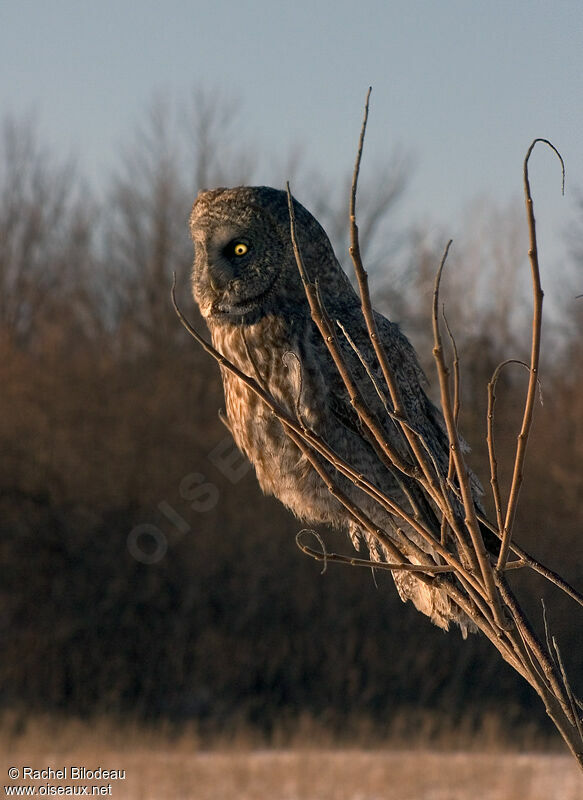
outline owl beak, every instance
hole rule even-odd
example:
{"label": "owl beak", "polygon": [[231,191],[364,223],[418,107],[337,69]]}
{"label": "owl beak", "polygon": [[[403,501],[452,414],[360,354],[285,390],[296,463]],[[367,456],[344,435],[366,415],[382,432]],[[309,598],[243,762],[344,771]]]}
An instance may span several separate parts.
{"label": "owl beak", "polygon": [[208,277],[210,285],[213,291],[218,294],[224,292],[235,276],[233,270],[226,260],[225,262],[213,262],[208,265]]}

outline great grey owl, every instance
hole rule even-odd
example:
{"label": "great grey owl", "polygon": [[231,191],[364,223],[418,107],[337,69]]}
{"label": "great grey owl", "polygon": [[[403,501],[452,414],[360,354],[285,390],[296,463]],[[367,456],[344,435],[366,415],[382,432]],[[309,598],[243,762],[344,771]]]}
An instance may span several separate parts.
{"label": "great grey owl", "polygon": [[[359,419],[310,312],[293,251],[286,192],[266,187],[241,187],[200,192],[194,204],[190,220],[194,249],[193,294],[211,333],[213,346],[249,376],[255,377],[283,408],[324,439],[332,449],[385,493],[407,507],[403,484],[380,460],[361,430]],[[376,540],[354,523],[264,403],[232,373],[222,368],[227,417],[236,443],[253,464],[263,492],[274,495],[302,520],[348,530],[355,544],[364,539],[374,560],[388,560]],[[317,282],[324,305],[331,319],[340,321],[353,343],[340,333],[337,341],[371,411],[383,422],[387,436],[397,450],[405,452],[403,434],[390,419],[363,366],[361,356],[371,370],[379,369],[362,314],[360,300],[339,264],[324,230],[310,213],[294,199],[297,238],[310,279]],[[448,462],[448,443],[441,416],[424,392],[424,378],[411,344],[395,324],[376,313],[376,323],[411,422],[422,435],[438,469],[446,475]],[[410,600],[439,627],[448,629],[450,619],[458,622],[464,631],[472,626],[444,591],[422,582],[412,573],[394,571],[393,577],[402,600]],[[338,486],[379,526],[391,536],[396,520],[341,474],[332,474]],[[432,552],[413,530],[399,520],[396,524],[423,550]]]}

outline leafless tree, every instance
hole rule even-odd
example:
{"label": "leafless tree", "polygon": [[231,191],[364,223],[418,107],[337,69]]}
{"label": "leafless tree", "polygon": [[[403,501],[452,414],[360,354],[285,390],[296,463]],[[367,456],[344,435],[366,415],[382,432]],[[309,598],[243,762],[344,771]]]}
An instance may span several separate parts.
{"label": "leafless tree", "polygon": [[[175,333],[168,306],[160,294],[160,287],[166,285],[173,272],[187,275],[192,257],[185,223],[192,198],[200,188],[227,180],[248,180],[252,173],[252,151],[242,145],[229,147],[225,136],[237,110],[212,93],[199,89],[193,92],[192,102],[180,112],[170,98],[158,95],[150,104],[144,119],[123,151],[120,168],[114,178],[103,245],[101,294],[111,324],[118,329],[120,345],[125,348],[164,348]],[[193,173],[185,173],[183,167],[186,162],[195,164]]]}
{"label": "leafless tree", "polygon": [[81,328],[86,321],[85,282],[89,271],[93,209],[70,163],[57,164],[39,143],[35,121],[26,117],[21,119],[7,118],[3,121],[0,143],[0,333],[22,346],[29,346],[35,338],[46,337],[56,318],[62,326],[64,311],[70,319],[74,313]]}
{"label": "leafless tree", "polygon": [[[241,117],[239,104],[220,92],[198,87],[193,90],[189,101],[179,108],[169,97],[158,95],[153,99],[141,123],[122,152],[121,165],[114,178],[104,225],[100,277],[100,297],[105,319],[118,330],[118,342],[121,347],[164,348],[175,333],[171,312],[160,291],[174,272],[182,276],[188,275],[191,261],[191,246],[185,222],[189,206],[199,190],[219,185],[233,185],[269,180],[271,167],[259,161],[259,155],[240,135]],[[386,164],[378,166],[382,187],[380,192],[368,192],[363,208],[364,225],[374,263],[388,238],[386,224],[405,189],[409,159],[396,151]],[[325,222],[340,244],[346,239],[344,222],[346,210],[342,199],[336,207],[328,201],[330,197],[344,197],[343,192],[334,191],[321,172],[310,168],[304,154],[289,160],[294,179],[305,184],[312,204],[325,211]],[[184,164],[193,164],[193,170],[185,171]],[[179,291],[186,287],[182,281]]]}

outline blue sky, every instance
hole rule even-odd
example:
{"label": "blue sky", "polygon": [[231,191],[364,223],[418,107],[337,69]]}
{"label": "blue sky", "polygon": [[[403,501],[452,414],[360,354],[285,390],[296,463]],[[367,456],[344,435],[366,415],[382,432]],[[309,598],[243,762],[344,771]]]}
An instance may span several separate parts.
{"label": "blue sky", "polygon": [[502,203],[520,195],[522,158],[533,137],[549,137],[561,151],[567,164],[567,197],[561,199],[559,169],[550,154],[542,149],[532,157],[532,180],[541,232],[552,240],[555,257],[574,208],[575,189],[583,189],[583,9],[580,0],[479,0],[360,0],[296,0],[292,3],[258,0],[200,2],[184,0],[91,3],[80,0],[3,0],[0,12],[0,104],[3,112],[37,111],[43,135],[59,153],[75,155],[81,167],[96,184],[115,167],[121,148],[156,92],[185,99],[195,86],[212,86],[237,103],[242,140],[255,136],[265,153],[282,154],[301,142],[310,162],[317,163],[327,175],[342,174],[352,165],[366,87],[374,86],[364,170],[398,144],[412,151],[416,164],[406,203],[408,216],[443,223],[454,239],[463,224],[463,210],[476,195],[497,196]]}

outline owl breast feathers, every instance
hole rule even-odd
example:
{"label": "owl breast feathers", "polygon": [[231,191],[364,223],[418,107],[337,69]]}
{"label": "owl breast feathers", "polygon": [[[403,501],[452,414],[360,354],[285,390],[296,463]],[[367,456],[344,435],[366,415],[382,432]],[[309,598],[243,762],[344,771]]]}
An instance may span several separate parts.
{"label": "owl breast feathers", "polygon": [[[261,385],[291,415],[320,436],[342,459],[389,497],[411,512],[411,497],[421,490],[384,464],[365,434],[325,343],[312,318],[292,247],[287,194],[269,187],[240,187],[201,192],[194,205],[189,223],[195,249],[193,293],[218,351]],[[390,560],[381,544],[354,522],[342,504],[332,495],[300,449],[286,436],[282,425],[257,395],[226,369],[221,367],[228,421],[237,445],[252,462],[263,491],[274,495],[301,519],[311,523],[324,523],[349,531],[354,544],[367,543],[372,560]],[[383,381],[361,311],[360,301],[339,264],[324,230],[309,212],[294,199],[297,240],[311,281],[316,282],[330,319],[340,322],[350,338],[339,332],[338,344],[371,413],[382,423],[387,440],[398,454],[407,455],[407,446],[400,428],[392,421],[370,375],[377,373],[380,385]],[[411,425],[421,434],[435,466],[444,476],[447,472],[449,453],[441,415],[424,393],[424,378],[412,346],[396,325],[376,313],[376,322]],[[392,539],[400,532],[399,547],[415,564],[419,548],[433,556],[432,549],[411,526],[396,518],[330,465],[326,466],[334,482],[366,515]],[[413,573],[396,571],[392,574],[402,600],[410,600],[439,627],[447,628],[451,619],[459,623],[464,633],[472,625],[443,589],[419,580]],[[436,519],[430,503],[421,494],[416,509],[425,508],[425,523],[435,530]],[[407,553],[403,544],[403,531],[411,547]]]}

